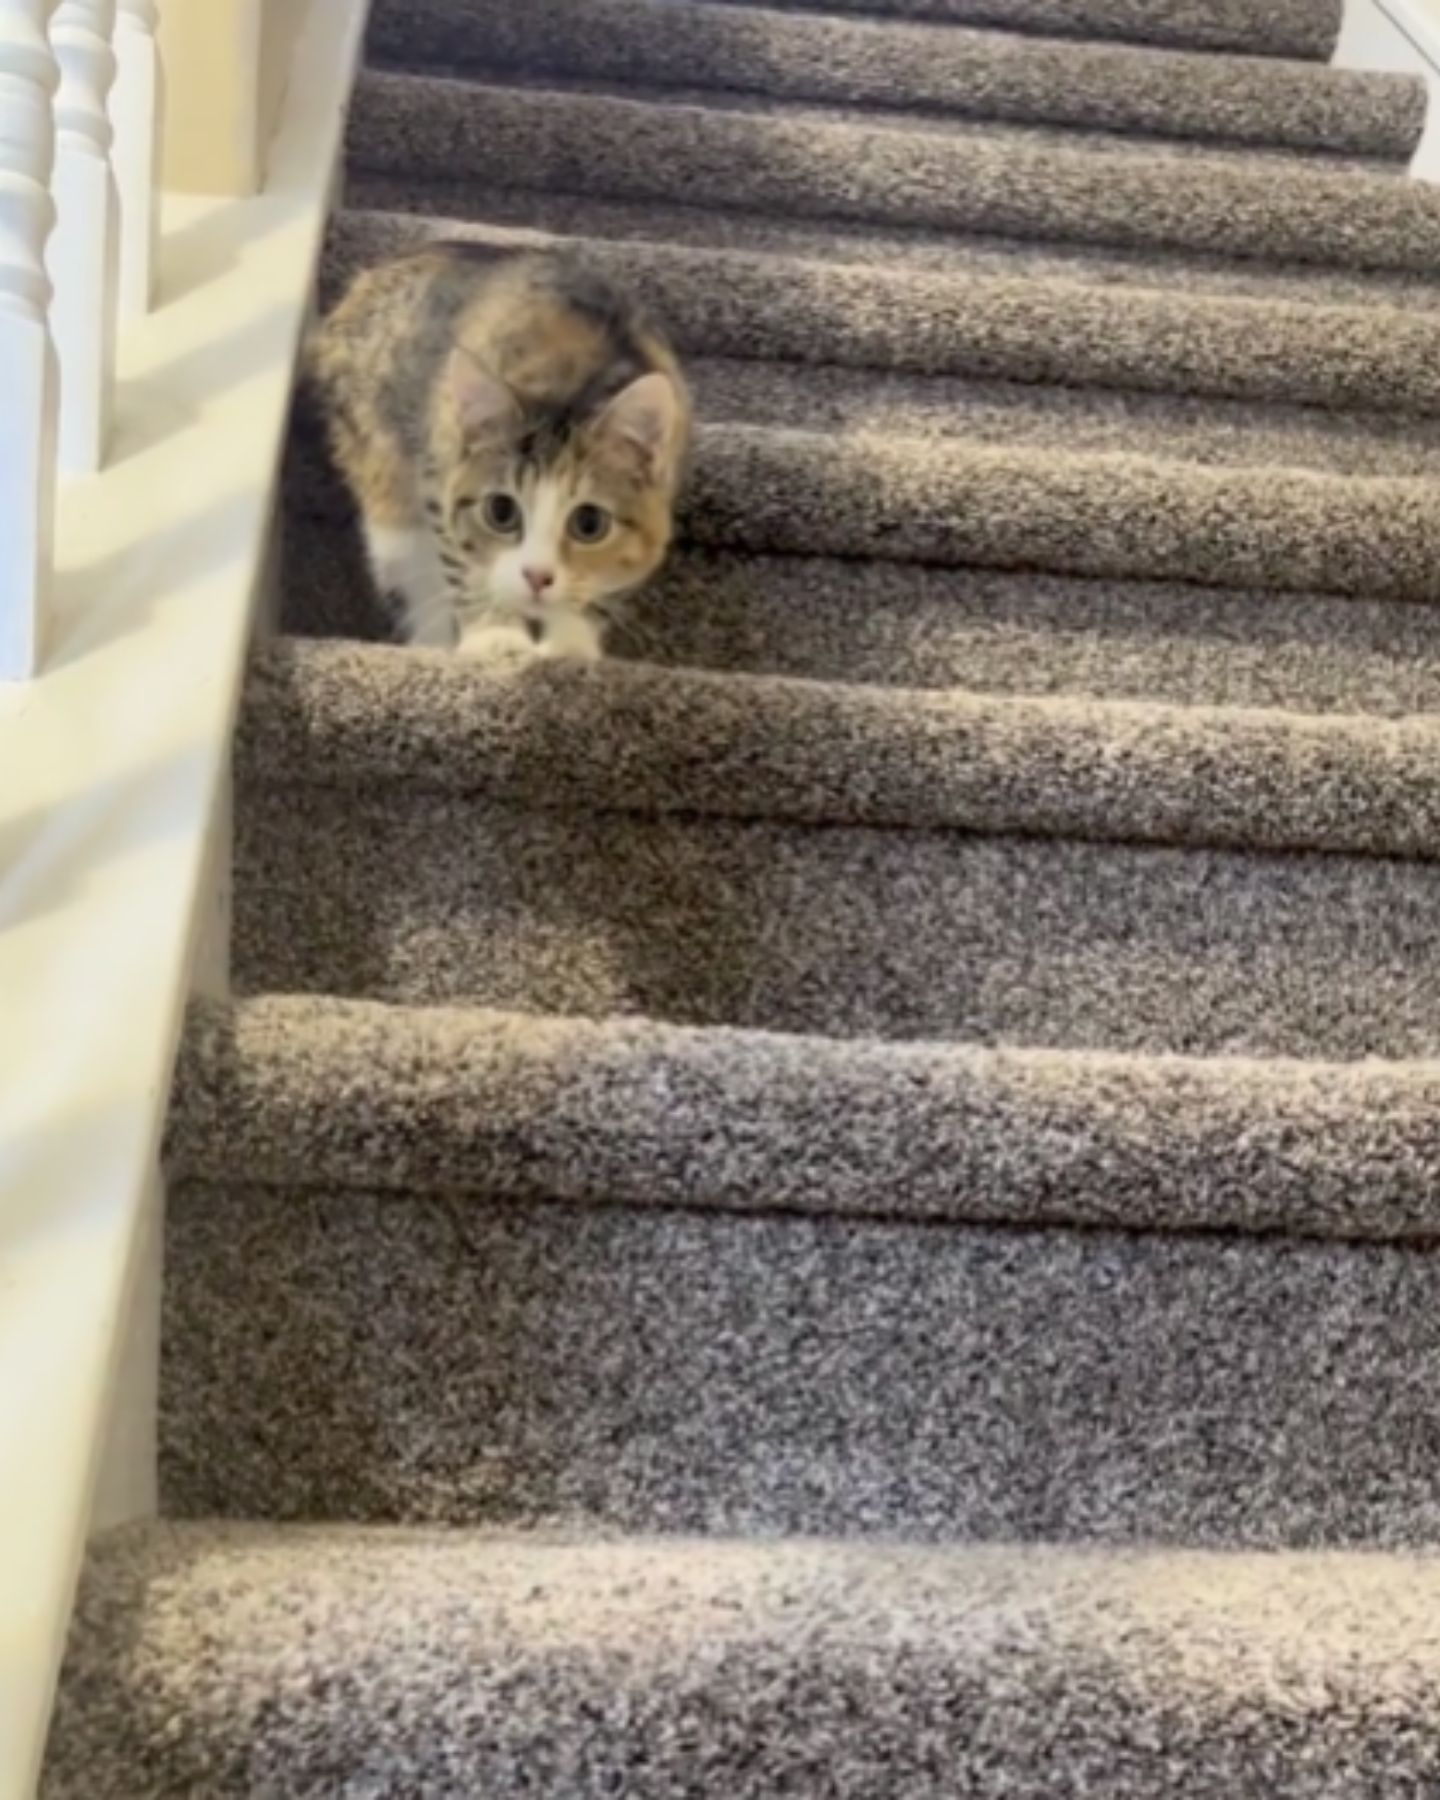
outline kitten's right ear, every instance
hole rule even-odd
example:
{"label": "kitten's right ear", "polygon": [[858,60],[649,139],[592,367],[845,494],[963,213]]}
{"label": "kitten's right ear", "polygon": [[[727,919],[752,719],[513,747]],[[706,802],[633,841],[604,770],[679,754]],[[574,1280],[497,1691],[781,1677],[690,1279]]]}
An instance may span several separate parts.
{"label": "kitten's right ear", "polygon": [[450,353],[442,378],[442,392],[447,409],[462,442],[468,444],[494,437],[514,422],[519,410],[512,391],[468,351],[458,345]]}

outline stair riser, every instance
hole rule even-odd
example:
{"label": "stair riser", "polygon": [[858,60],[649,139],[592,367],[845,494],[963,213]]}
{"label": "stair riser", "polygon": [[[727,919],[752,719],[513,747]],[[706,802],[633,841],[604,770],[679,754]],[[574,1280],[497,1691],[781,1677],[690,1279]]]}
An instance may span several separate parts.
{"label": "stair riser", "polygon": [[1062,842],[521,809],[399,785],[386,793],[268,786],[242,790],[237,854],[236,975],[244,991],[340,993],[414,1003],[454,1002],[578,1014],[641,1013],[678,1022],[892,1038],[950,1038],[1074,1049],[1331,1057],[1432,1055],[1440,1050],[1440,962],[1432,952],[1440,866],[1342,857],[1278,858]]}
{"label": "stair riser", "polygon": [[462,1198],[180,1187],[171,1200],[162,1437],[165,1506],[186,1515],[558,1524],[596,1530],[1161,1540],[1214,1545],[1440,1542],[1440,1426],[1432,1374],[1440,1347],[1440,1255],[1251,1242],[971,1231],[536,1207],[509,1210]]}

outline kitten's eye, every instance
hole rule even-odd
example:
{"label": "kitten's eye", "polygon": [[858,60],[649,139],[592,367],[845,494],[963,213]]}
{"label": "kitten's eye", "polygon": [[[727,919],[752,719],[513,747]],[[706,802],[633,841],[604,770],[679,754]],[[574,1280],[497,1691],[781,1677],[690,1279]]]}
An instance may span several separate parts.
{"label": "kitten's eye", "polygon": [[576,507],[570,515],[567,527],[570,536],[578,542],[586,544],[598,543],[608,534],[612,523],[611,515],[602,508],[593,504],[586,503]]}
{"label": "kitten's eye", "polygon": [[487,528],[502,534],[509,534],[518,530],[521,520],[521,509],[514,497],[504,492],[493,492],[485,496],[482,506],[482,515]]}

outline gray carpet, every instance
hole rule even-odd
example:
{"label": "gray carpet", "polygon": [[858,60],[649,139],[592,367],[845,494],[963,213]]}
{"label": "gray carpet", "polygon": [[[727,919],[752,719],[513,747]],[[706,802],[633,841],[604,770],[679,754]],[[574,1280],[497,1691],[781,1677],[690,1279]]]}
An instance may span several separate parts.
{"label": "gray carpet", "polygon": [[1396,83],[1383,75],[1158,50],[927,26],[719,7],[692,0],[532,0],[522,9],[504,0],[475,0],[461,13],[447,0],[412,0],[404,9],[380,9],[374,39],[377,52],[404,65],[467,67],[655,86],[669,85],[790,100],[935,109],[951,114],[1377,156],[1407,154],[1423,113],[1423,94],[1417,85],[1408,108],[1397,104]]}
{"label": "gray carpet", "polygon": [[[1260,7],[1251,0],[862,0],[843,0],[825,10],[927,20],[934,22],[999,26],[1019,32],[1179,46],[1213,51],[1236,50],[1252,54],[1324,59],[1332,53],[1340,28],[1344,0],[1268,0]],[[770,10],[814,10],[812,0],[780,0]]]}
{"label": "gray carpet", "polygon": [[161,1436],[164,1519],[98,1541],[81,1590],[43,1790],[49,1800],[696,1798],[1385,1800],[1440,1788],[1440,1408],[1440,374],[1440,193],[1405,177],[1424,107],[1411,82],[1330,70],[1337,0],[770,0],[377,0],[321,298],[378,257],[457,233],[489,247],[574,242],[648,297],[688,360],[703,421],[675,558],[597,667],[486,668],[395,646],[303,397],[286,467],[285,635],[258,650],[237,739],[233,993],[193,1009],[172,1104]]}
{"label": "gray carpet", "polygon": [[[95,1800],[135,1800],[136,1795],[385,1796],[617,1795],[629,1800],[899,1795],[908,1800],[1050,1800],[1077,1795],[1183,1795],[1189,1800],[1286,1793],[1312,1800],[1388,1800],[1433,1793],[1440,1771],[1433,1726],[1440,1580],[1431,1561],[1333,1552],[1285,1558],[1128,1550],[1116,1553],[645,1538],[615,1543],[430,1530],[166,1528],[110,1547],[107,1581],[86,1591],[79,1629],[98,1640],[126,1641],[126,1672],[102,1671],[63,1692],[50,1786]],[[165,1787],[129,1785],[82,1759],[85,1737],[100,1728],[130,1768],[150,1766],[156,1743],[166,1744]],[[203,1737],[176,1727],[203,1712]]]}

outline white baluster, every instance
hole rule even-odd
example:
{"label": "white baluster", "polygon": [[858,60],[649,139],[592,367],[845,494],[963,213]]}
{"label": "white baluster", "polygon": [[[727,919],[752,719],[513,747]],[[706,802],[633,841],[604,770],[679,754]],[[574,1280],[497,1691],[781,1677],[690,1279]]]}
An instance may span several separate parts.
{"label": "white baluster", "polygon": [[21,679],[35,672],[51,563],[57,399],[55,356],[46,319],[51,290],[45,267],[45,246],[54,218],[49,186],[54,150],[52,103],[58,75],[46,32],[52,0],[0,0],[0,679]]}
{"label": "white baluster", "polygon": [[65,471],[78,473],[98,470],[103,460],[113,392],[119,260],[118,195],[110,158],[113,135],[106,105],[116,69],[113,49],[114,0],[59,0],[51,21],[51,41],[61,73],[55,104],[56,148],[53,184],[57,223],[49,244],[48,265],[54,290],[51,319],[60,368],[60,466]]}
{"label": "white baluster", "polygon": [[158,211],[163,93],[157,34],[160,14],[154,0],[118,0],[114,40],[117,69],[110,107],[115,136],[112,158],[119,191],[120,221],[120,310],[124,316],[141,316],[150,309],[157,256]]}

